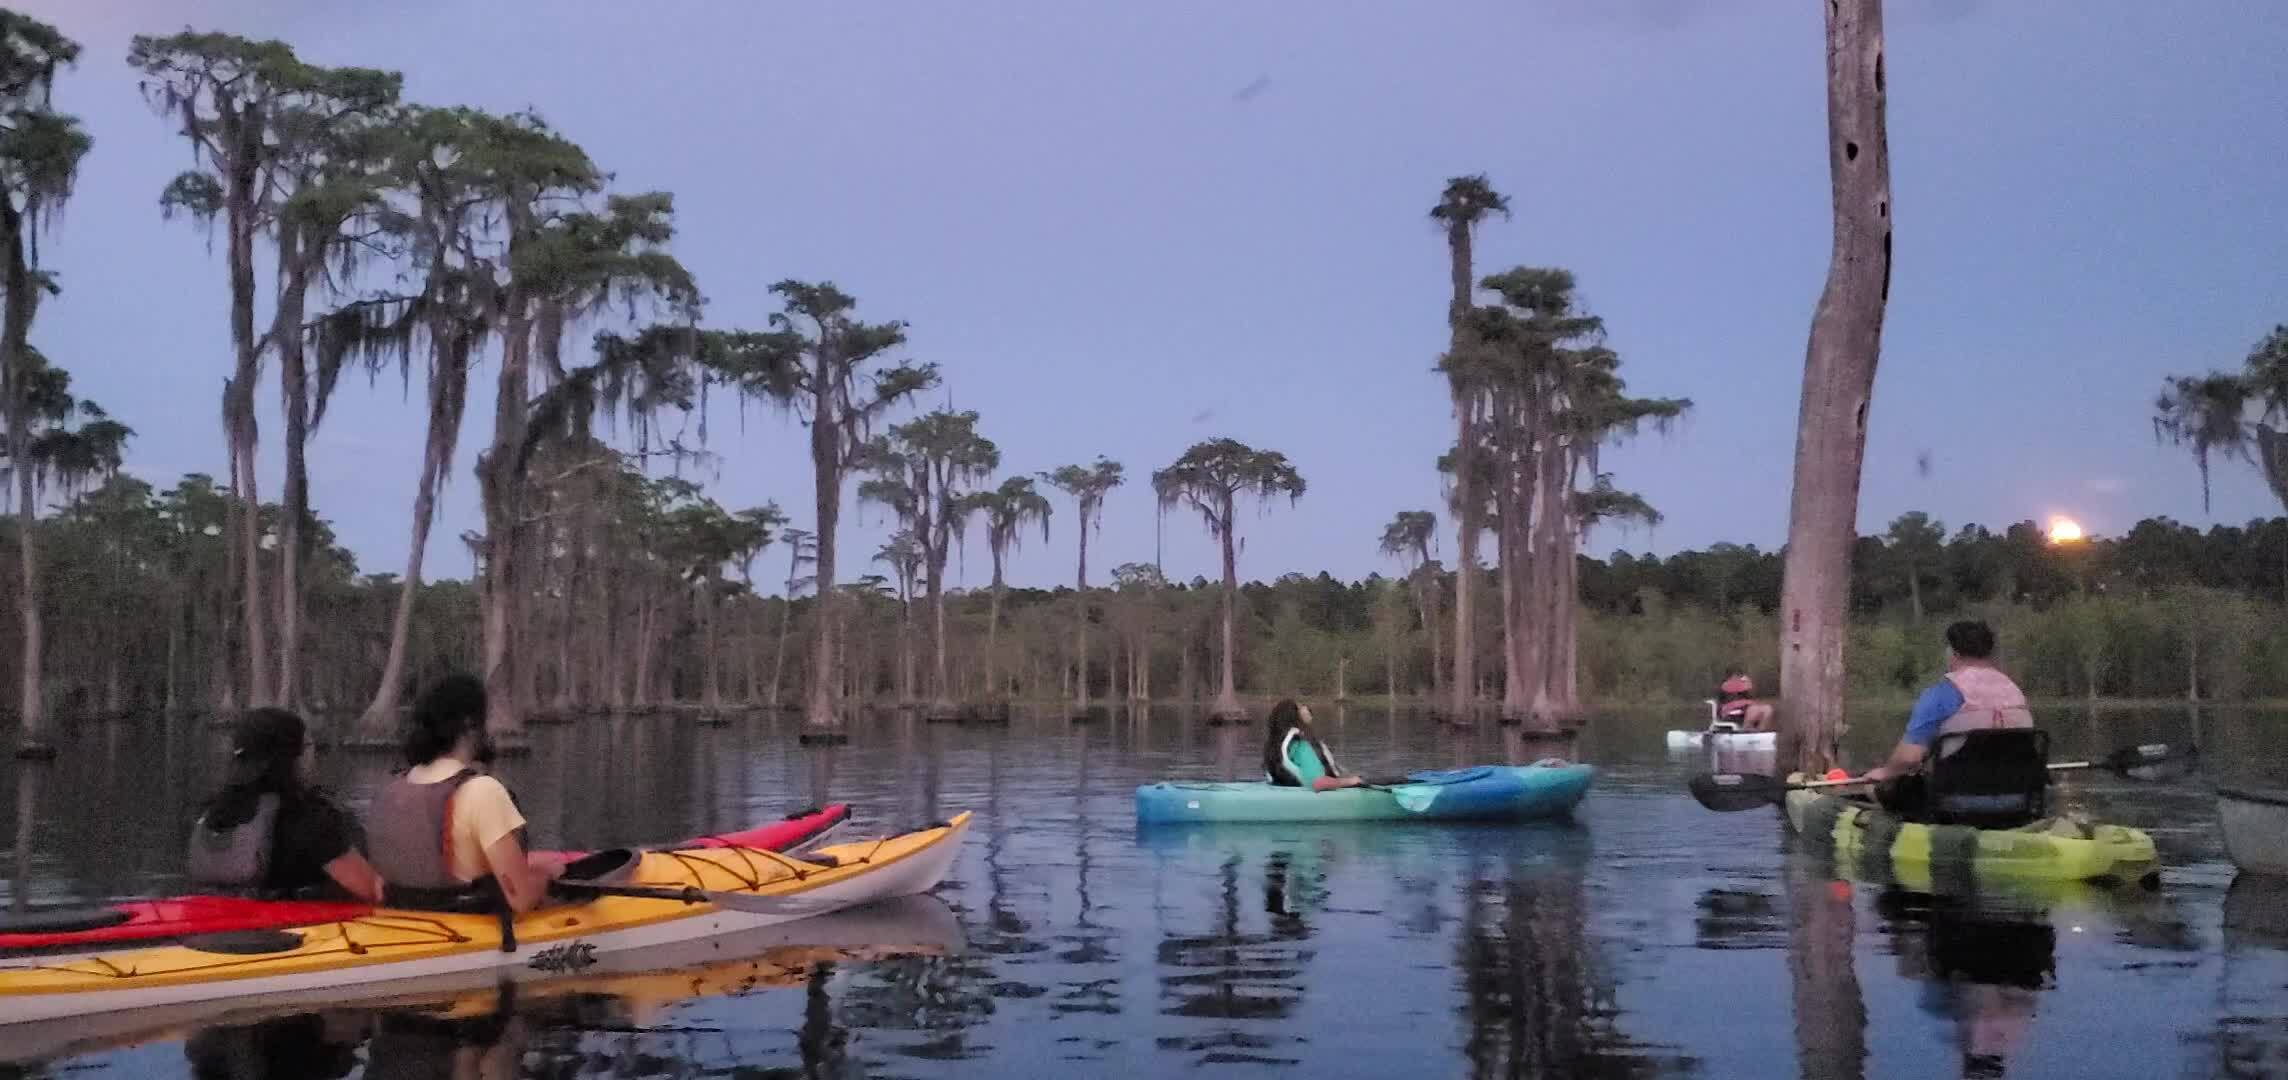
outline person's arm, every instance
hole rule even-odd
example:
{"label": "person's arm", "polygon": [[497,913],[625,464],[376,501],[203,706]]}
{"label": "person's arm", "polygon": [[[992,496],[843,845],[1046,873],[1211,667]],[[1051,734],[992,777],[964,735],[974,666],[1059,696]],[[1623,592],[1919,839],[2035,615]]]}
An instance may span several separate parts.
{"label": "person's arm", "polygon": [[494,876],[510,908],[519,913],[533,910],[545,900],[547,884],[561,874],[562,864],[553,860],[534,859],[526,852],[516,833],[526,822],[504,787],[491,777],[478,777],[467,782],[454,796],[456,813],[468,813],[475,837],[480,843],[487,870]]}
{"label": "person's arm", "polygon": [[383,883],[378,873],[360,852],[350,850],[324,864],[323,869],[333,881],[352,896],[378,906],[382,901]]}
{"label": "person's arm", "polygon": [[308,854],[295,857],[297,862],[304,858],[317,862],[325,875],[351,897],[376,905],[382,903],[383,883],[378,873],[361,853],[364,837],[356,819],[322,791],[312,790],[306,798],[297,802],[291,820],[299,850]]}
{"label": "person's arm", "polygon": [[1918,768],[1926,755],[1925,747],[1902,739],[1894,748],[1883,764],[1865,773],[1863,779],[1878,781],[1911,772]]}
{"label": "person's arm", "polygon": [[1943,679],[1921,693],[1914,705],[1905,733],[1882,765],[1863,774],[1865,779],[1880,781],[1912,771],[1920,767],[1946,719],[1963,707],[1963,697],[1950,680]]}
{"label": "person's arm", "polygon": [[513,911],[520,913],[531,911],[545,901],[548,884],[562,874],[562,862],[532,858],[512,831],[489,844],[483,849],[487,865],[499,884],[505,899]]}
{"label": "person's arm", "polygon": [[1330,752],[1321,741],[1290,737],[1289,754],[1302,757],[1294,771],[1299,775],[1310,774],[1308,785],[1313,791],[1324,791],[1357,786],[1362,782],[1359,778],[1342,775]]}

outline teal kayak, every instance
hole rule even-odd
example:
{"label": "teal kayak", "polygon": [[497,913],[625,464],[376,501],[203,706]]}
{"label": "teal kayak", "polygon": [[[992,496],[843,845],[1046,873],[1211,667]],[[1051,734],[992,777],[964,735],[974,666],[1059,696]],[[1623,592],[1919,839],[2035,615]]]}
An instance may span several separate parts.
{"label": "teal kayak", "polygon": [[1566,814],[1584,798],[1595,774],[1592,766],[1564,763],[1544,763],[1527,766],[1492,766],[1412,773],[1405,782],[1385,788],[1348,788],[1322,792],[1261,782],[1220,782],[1167,781],[1140,786],[1136,793],[1136,813],[1139,824],[1242,822],[1417,820],[1458,821],[1484,820],[1523,821]]}

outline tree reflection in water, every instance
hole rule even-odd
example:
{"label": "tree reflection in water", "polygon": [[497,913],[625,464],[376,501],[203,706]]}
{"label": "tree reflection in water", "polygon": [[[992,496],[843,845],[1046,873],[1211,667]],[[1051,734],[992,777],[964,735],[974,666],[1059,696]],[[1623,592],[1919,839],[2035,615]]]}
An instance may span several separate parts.
{"label": "tree reflection in water", "polygon": [[[1075,747],[1077,765],[1072,807],[1075,835],[1075,897],[1078,907],[1071,926],[1054,937],[1055,962],[1069,974],[1058,982],[1058,993],[1050,1008],[1059,1018],[1091,1018],[1106,1022],[1123,1014],[1119,977],[1103,973],[1118,968],[1118,934],[1098,921],[1095,895],[1097,823],[1087,804],[1097,785],[1091,748],[1094,726],[1073,727],[1070,737]],[[1064,1059],[1096,1062],[1122,1044],[1113,1030],[1097,1034],[1077,1033],[1058,1038]]]}
{"label": "tree reflection in water", "polygon": [[2288,1009],[2282,1006],[2283,994],[2288,992],[2288,879],[2243,873],[2230,884],[2223,905],[2223,944],[2215,1029],[2209,1037],[2193,1041],[2212,1044],[2214,1060],[2205,1064],[2218,1075],[2234,1077],[2288,1077]]}
{"label": "tree reflection in water", "polygon": [[[854,1027],[885,1032],[915,1032],[921,1039],[891,1046],[893,1054],[927,1060],[965,1060],[983,1057],[994,1048],[974,1041],[985,1020],[996,1012],[996,998],[1036,998],[1048,993],[1044,988],[1008,977],[1007,969],[1046,947],[1029,937],[1030,927],[1011,904],[1007,854],[1012,816],[1003,810],[1001,767],[1004,733],[993,731],[987,755],[988,777],[978,819],[982,837],[977,846],[988,889],[983,920],[969,919],[968,947],[962,955],[936,959],[860,983],[847,994],[842,1014]],[[935,773],[927,801],[935,806]]]}
{"label": "tree reflection in water", "polygon": [[1266,910],[1276,910],[1267,932],[1247,932],[1241,925],[1241,855],[1226,856],[1219,869],[1215,925],[1203,934],[1167,934],[1158,947],[1162,1015],[1209,1022],[1207,1032],[1159,1038],[1157,1045],[1163,1051],[1195,1055],[1195,1063],[1296,1064],[1300,1059],[1280,1055],[1281,1048],[1297,1040],[1280,1022],[1289,1018],[1302,998],[1302,971],[1311,958],[1309,925],[1290,909],[1290,861],[1283,853],[1267,861]]}
{"label": "tree reflection in water", "polygon": [[1855,929],[1854,889],[1850,882],[1835,879],[1823,859],[1790,830],[1783,858],[1791,912],[1788,930],[1788,948],[1799,1074],[1807,1080],[1854,1080],[1865,1075],[1867,1012],[1854,965],[1853,948]]}
{"label": "tree reflection in water", "polygon": [[[1463,891],[1456,961],[1463,996],[1464,1050],[1472,1077],[1641,1077],[1692,1071],[1694,1063],[1636,1041],[1621,1030],[1617,983],[1592,932],[1586,889],[1586,837],[1568,835],[1578,827],[1560,824],[1542,832],[1563,839],[1560,858],[1529,864],[1512,855],[1504,879],[1489,880],[1476,865]],[[1578,858],[1561,857],[1567,847],[1579,847]]]}

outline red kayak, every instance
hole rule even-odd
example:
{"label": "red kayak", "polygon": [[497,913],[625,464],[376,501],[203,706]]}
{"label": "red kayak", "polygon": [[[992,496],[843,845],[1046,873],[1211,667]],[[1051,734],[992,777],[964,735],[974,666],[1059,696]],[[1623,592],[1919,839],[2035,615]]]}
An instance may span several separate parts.
{"label": "red kayak", "polygon": [[[118,943],[201,934],[312,925],[361,917],[372,911],[369,905],[353,902],[254,899],[219,895],[189,895],[158,899],[0,915],[0,950],[47,950],[102,947]],[[801,811],[782,820],[735,833],[695,837],[667,847],[738,847],[791,853],[817,845],[850,817],[846,804],[832,804],[821,809]],[[585,853],[565,852],[571,858]]]}

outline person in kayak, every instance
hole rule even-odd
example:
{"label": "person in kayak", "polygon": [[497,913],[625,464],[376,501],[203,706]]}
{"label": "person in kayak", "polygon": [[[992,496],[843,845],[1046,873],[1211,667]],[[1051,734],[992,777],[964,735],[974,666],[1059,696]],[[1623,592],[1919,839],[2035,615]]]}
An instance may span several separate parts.
{"label": "person in kayak", "polygon": [[1719,685],[1717,703],[1717,719],[1740,724],[1745,731],[1766,731],[1771,729],[1772,705],[1756,700],[1754,681],[1741,669],[1736,667],[1729,670],[1726,677]]}
{"label": "person in kayak", "polygon": [[189,845],[188,872],[193,881],[274,898],[318,898],[335,892],[377,904],[382,896],[382,880],[358,849],[359,831],[356,820],[315,784],[315,757],[304,720],[291,712],[261,707],[245,714],[234,726],[229,780],[202,808]]}
{"label": "person in kayak", "polygon": [[1924,690],[1915,702],[1903,737],[1883,764],[1865,773],[1862,778],[1877,782],[1876,797],[1885,808],[1912,821],[1924,816],[1925,794],[1923,781],[1931,747],[1943,735],[1979,730],[2032,728],[2033,719],[2022,690],[1992,662],[1997,636],[1984,621],[1967,620],[1954,623],[1946,629],[1948,674]]}
{"label": "person in kayak", "polygon": [[487,701],[482,682],[467,674],[452,674],[430,687],[415,703],[404,747],[408,768],[377,793],[369,813],[369,856],[388,884],[392,905],[420,907],[458,907],[495,894],[512,912],[530,911],[544,900],[548,884],[562,873],[562,861],[529,854],[524,836],[526,822],[506,786],[478,768],[491,762],[494,748],[485,727]]}
{"label": "person in kayak", "polygon": [[1268,717],[1263,761],[1267,780],[1274,785],[1312,788],[1319,791],[1358,786],[1364,781],[1341,773],[1324,741],[1311,726],[1311,715],[1308,708],[1291,699],[1283,699],[1274,706]]}

